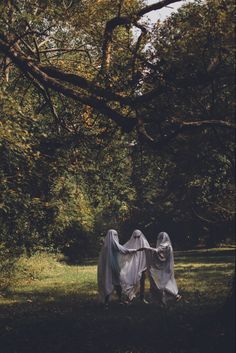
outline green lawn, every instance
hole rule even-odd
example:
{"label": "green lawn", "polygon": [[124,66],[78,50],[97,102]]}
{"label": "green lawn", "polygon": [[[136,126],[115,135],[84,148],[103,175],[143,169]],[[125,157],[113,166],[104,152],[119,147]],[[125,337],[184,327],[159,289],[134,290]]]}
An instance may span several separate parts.
{"label": "green lawn", "polygon": [[175,273],[180,292],[183,296],[183,301],[164,309],[155,304],[144,305],[138,302],[126,307],[119,305],[114,297],[108,312],[97,302],[96,267],[96,260],[89,261],[83,266],[69,266],[51,259],[50,261],[38,256],[32,266],[36,263],[40,270],[33,278],[29,279],[22,277],[15,286],[11,288],[0,297],[0,353],[25,353],[29,352],[38,353],[76,353],[179,353],[226,353],[233,352],[233,310],[224,305],[230,291],[230,283],[234,270],[234,249],[230,248],[179,252],[175,253]]}

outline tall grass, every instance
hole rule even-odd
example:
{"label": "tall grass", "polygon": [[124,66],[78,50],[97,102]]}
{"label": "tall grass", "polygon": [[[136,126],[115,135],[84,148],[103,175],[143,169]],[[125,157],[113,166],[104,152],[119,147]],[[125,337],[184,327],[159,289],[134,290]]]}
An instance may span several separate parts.
{"label": "tall grass", "polygon": [[46,277],[48,273],[55,271],[60,265],[58,261],[61,259],[61,255],[50,254],[43,252],[39,252],[30,257],[28,257],[24,254],[20,256],[14,253],[7,249],[2,246],[0,250],[0,291],[4,291],[21,284],[31,282],[37,279],[42,279]]}

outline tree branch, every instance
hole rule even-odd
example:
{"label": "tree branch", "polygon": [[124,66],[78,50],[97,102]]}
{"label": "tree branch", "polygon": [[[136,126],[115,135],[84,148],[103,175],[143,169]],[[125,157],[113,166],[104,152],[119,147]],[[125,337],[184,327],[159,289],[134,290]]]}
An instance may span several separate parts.
{"label": "tree branch", "polygon": [[39,69],[43,71],[45,73],[52,77],[74,85],[78,87],[86,90],[91,93],[96,94],[97,96],[105,98],[105,99],[119,102],[123,104],[132,104],[132,99],[128,97],[123,97],[117,94],[112,92],[111,90],[96,86],[93,82],[89,81],[81,76],[77,75],[78,74],[67,73],[53,66],[48,66],[38,65]]}
{"label": "tree branch", "polygon": [[127,118],[115,110],[111,108],[101,99],[96,98],[91,96],[84,96],[79,92],[72,88],[66,87],[57,80],[51,77],[41,69],[33,62],[31,58],[26,57],[17,51],[16,51],[14,47],[10,47],[4,40],[4,36],[0,35],[0,50],[6,54],[19,69],[25,73],[29,73],[38,81],[45,86],[52,89],[57,92],[61,93],[66,96],[71,98],[77,100],[83,104],[90,106],[96,109],[110,118],[120,126],[123,130],[127,132],[131,131],[134,127],[136,123],[134,119]]}
{"label": "tree branch", "polygon": [[179,2],[182,0],[163,0],[156,3],[149,5],[140,10],[136,13],[136,16],[140,18],[141,17],[146,14],[152,11],[158,10],[173,3]]}
{"label": "tree branch", "polygon": [[182,121],[177,123],[176,120],[172,120],[173,124],[176,125],[176,124],[180,127],[185,129],[192,128],[196,128],[215,127],[222,127],[231,129],[235,129],[236,127],[236,125],[231,123],[227,121],[221,120],[209,120],[193,121],[187,122],[189,121]]}
{"label": "tree branch", "polygon": [[135,69],[137,57],[138,52],[141,45],[142,39],[146,36],[147,32],[146,28],[144,26],[140,25],[137,22],[136,27],[137,27],[141,30],[141,34],[140,34],[136,43],[135,48],[133,52],[132,65],[132,77],[134,80],[135,70]]}
{"label": "tree branch", "polygon": [[113,18],[107,22],[105,27],[103,44],[102,49],[102,57],[101,72],[103,72],[109,69],[111,58],[111,48],[113,33],[116,27],[121,26],[125,26],[133,24],[135,26],[139,28],[142,25],[138,25],[137,22],[142,16],[152,11],[161,9],[162,8],[172,3],[178,2],[182,0],[164,0],[159,2],[152,5],[147,6],[133,14],[132,16],[121,17],[119,12],[118,16]]}
{"label": "tree branch", "polygon": [[147,143],[149,145],[154,149],[163,147],[172,140],[176,138],[180,133],[183,133],[188,130],[192,129],[196,130],[198,128],[207,128],[218,127],[230,129],[235,129],[236,127],[235,125],[229,122],[222,120],[206,120],[187,122],[189,121],[182,121],[180,122],[175,119],[172,119],[171,124],[167,127],[162,135],[159,139],[155,139],[148,134],[146,130],[143,122],[140,117],[138,120],[138,131],[141,136],[142,141]]}
{"label": "tree branch", "polygon": [[104,37],[102,49],[102,55],[101,72],[105,71],[109,68],[111,59],[111,46],[113,33],[114,29],[118,26],[125,26],[131,24],[131,19],[128,17],[115,17],[107,22],[106,25],[104,33]]}

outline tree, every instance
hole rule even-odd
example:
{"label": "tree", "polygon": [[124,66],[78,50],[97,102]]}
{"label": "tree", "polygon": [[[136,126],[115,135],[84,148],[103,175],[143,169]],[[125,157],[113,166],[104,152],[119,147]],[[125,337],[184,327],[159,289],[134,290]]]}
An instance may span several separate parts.
{"label": "tree", "polygon": [[[183,244],[189,236],[192,243],[198,242],[199,236],[219,241],[215,231],[227,227],[230,234],[234,214],[232,209],[233,187],[233,91],[232,87],[233,59],[231,48],[233,41],[232,23],[233,5],[220,0],[186,5],[162,24],[158,22],[151,34],[142,19],[143,15],[178,1],[162,0],[148,7],[144,1],[95,1],[92,8],[91,1],[63,2],[58,7],[54,1],[38,1],[27,0],[1,2],[0,58],[2,65],[2,99],[1,112],[5,129],[2,136],[3,167],[2,180],[7,180],[3,190],[3,211],[1,220],[4,230],[4,242],[11,233],[16,244],[20,238],[23,246],[52,245],[75,256],[80,248],[89,248],[91,233],[99,235],[108,227],[118,227],[125,234],[137,224],[154,237],[159,228],[169,228]],[[9,127],[12,133],[5,137]],[[134,34],[134,27],[141,33]],[[14,198],[10,195],[17,188]]]}
{"label": "tree", "polygon": [[[0,36],[0,50],[8,61],[7,68],[12,63],[26,75],[36,85],[41,89],[47,98],[49,89],[78,101],[83,105],[88,106],[107,116],[125,131],[129,132],[136,126],[143,139],[153,144],[159,143],[147,134],[145,127],[146,120],[138,111],[142,104],[157,97],[166,89],[166,85],[159,84],[158,88],[147,91],[142,88],[142,78],[135,78],[135,67],[136,59],[142,39],[146,34],[146,29],[138,22],[143,15],[151,11],[160,9],[167,5],[178,1],[175,0],[163,0],[152,5],[141,7],[134,10],[133,5],[137,2],[114,2],[114,10],[118,10],[118,15],[112,14],[113,18],[104,20],[104,34],[102,39],[95,36],[94,40],[101,41],[101,55],[94,54],[94,47],[90,45],[89,40],[93,34],[93,23],[87,32],[88,26],[83,24],[77,27],[79,19],[72,16],[72,12],[80,11],[94,19],[86,1],[78,4],[73,4],[68,8],[54,10],[53,2],[39,4],[29,1],[20,2],[14,1],[8,1],[2,14],[1,19],[2,30]],[[87,54],[91,63],[89,69],[90,77],[85,77],[76,73],[73,64],[68,71],[68,63],[62,68],[63,60],[60,59],[62,53],[80,50]],[[221,126],[229,128],[233,126],[229,120],[207,120],[190,122],[183,120],[178,124],[178,128]],[[124,50],[128,48],[127,64],[125,68],[125,76],[121,70],[122,78],[120,84],[120,76],[114,73],[117,63],[112,57],[122,56],[122,63]],[[127,36],[120,30],[121,26],[125,26],[129,29],[133,26],[140,28],[141,34],[135,46],[129,38],[128,31]],[[207,70],[204,74],[204,80],[208,85],[215,70],[215,65],[208,65]],[[108,14],[107,1],[97,2],[95,9],[96,12],[106,9]],[[53,53],[56,52],[57,67],[55,64],[55,56],[53,62],[48,58],[47,53]],[[63,27],[59,17],[65,11]],[[84,66],[83,57],[79,63],[83,72]],[[177,123],[173,122],[170,128],[175,128]],[[75,57],[80,60],[81,52]],[[60,35],[65,38],[66,32],[66,40],[60,39]],[[117,45],[112,45],[117,38]],[[33,14],[29,15],[30,7]],[[9,30],[11,35],[6,35]],[[122,40],[122,46],[118,45]]]}

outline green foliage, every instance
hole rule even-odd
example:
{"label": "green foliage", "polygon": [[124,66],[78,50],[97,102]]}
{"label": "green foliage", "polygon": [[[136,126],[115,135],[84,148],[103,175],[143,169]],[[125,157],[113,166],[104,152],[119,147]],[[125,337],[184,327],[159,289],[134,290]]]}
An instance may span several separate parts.
{"label": "green foliage", "polygon": [[204,238],[209,240],[209,245],[216,243],[226,234],[233,234],[234,212],[234,132],[218,128],[200,129],[193,134],[193,129],[180,131],[177,137],[164,141],[171,121],[179,122],[198,121],[220,119],[234,122],[234,85],[232,81],[234,74],[234,56],[233,49],[234,37],[232,16],[234,16],[234,2],[214,1],[200,2],[185,5],[163,23],[157,22],[149,52],[149,59],[153,64],[155,69],[150,68],[151,74],[145,76],[146,86],[150,88],[165,85],[165,90],[152,104],[144,105],[141,114],[147,116],[146,120],[149,125],[149,132],[153,137],[158,135],[163,144],[157,152],[144,147],[142,153],[134,152],[134,174],[136,190],[140,193],[138,203],[142,208],[137,211],[142,217],[141,226],[147,227],[147,232],[155,233],[165,228],[175,235],[176,242],[187,244],[187,235],[192,239],[192,246]]}
{"label": "green foliage", "polygon": [[12,248],[6,247],[2,242],[0,245],[0,291],[6,290],[12,283],[14,278],[16,265],[17,257],[18,254],[14,252]]}
{"label": "green foliage", "polygon": [[64,257],[59,255],[53,254],[49,254],[45,252],[38,252],[29,258],[26,255],[22,255],[17,261],[15,265],[15,276],[12,282],[14,286],[23,282],[24,283],[34,280],[38,280],[47,278],[49,272],[56,272],[59,267],[60,269],[60,263],[57,261]]}
{"label": "green foliage", "polygon": [[58,254],[51,254],[44,252],[38,252],[29,258],[26,254],[21,254],[14,252],[5,246],[1,245],[0,252],[0,291],[5,293],[10,287],[20,285],[23,283],[28,283],[34,280],[41,279],[47,277],[49,271],[54,271],[61,266],[58,261],[63,259],[63,256]]}
{"label": "green foliage", "polygon": [[[96,252],[100,237],[109,228],[118,228],[123,240],[127,239],[134,228],[140,227],[152,242],[159,230],[168,230],[176,245],[191,247],[201,242],[213,245],[232,235],[234,218],[234,137],[230,130],[218,128],[181,131],[176,138],[168,140],[155,150],[144,144],[135,131],[125,135],[103,115],[90,108],[56,93],[38,86],[28,77],[23,76],[18,69],[1,57],[5,70],[1,75],[0,106],[0,193],[0,242],[5,246],[30,255],[42,247],[62,251],[74,261]],[[170,122],[213,120],[233,121],[234,105],[233,75],[234,71],[233,44],[233,1],[198,1],[184,6],[163,23],[157,22],[153,31],[143,38],[135,65],[133,61],[135,46],[134,35],[130,27],[118,27],[114,33],[111,66],[108,74],[102,77],[100,71],[102,39],[106,22],[117,15],[120,1],[93,1],[75,1],[67,9],[66,2],[57,7],[55,1],[42,2],[37,8],[34,1],[17,1],[4,11],[1,3],[0,23],[2,31],[24,35],[28,22],[35,28],[36,37],[31,33],[27,34],[22,45],[27,53],[37,38],[41,49],[48,51],[40,54],[40,64],[57,66],[67,72],[76,72],[102,87],[110,88],[123,95],[140,94],[140,81],[147,90],[163,85],[164,92],[149,103],[138,107],[138,114],[143,118],[149,134],[164,141]],[[123,1],[122,16],[131,14],[143,5],[142,1],[127,1]],[[119,107],[125,115],[132,117],[131,112],[125,107]],[[149,70],[139,56],[149,60]],[[72,49],[68,51],[49,51],[55,47],[59,49]],[[203,80],[210,73],[210,83]],[[86,91],[81,89],[81,94],[86,95]]]}

